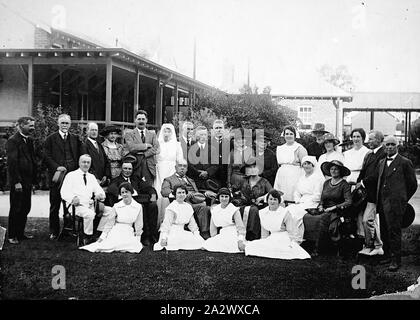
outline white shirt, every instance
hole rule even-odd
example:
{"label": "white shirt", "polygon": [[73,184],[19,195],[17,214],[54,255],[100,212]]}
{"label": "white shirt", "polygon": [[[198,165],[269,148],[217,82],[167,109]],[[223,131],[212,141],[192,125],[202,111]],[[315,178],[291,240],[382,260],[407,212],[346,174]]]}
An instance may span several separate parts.
{"label": "white shirt", "polygon": [[204,149],[205,147],[205,143],[203,144],[199,142],[197,142],[199,147],[201,148],[199,149]]}
{"label": "white shirt", "polygon": [[67,134],[69,133],[65,133],[59,130],[60,131],[58,131],[62,139],[64,140],[64,137],[69,135]]}
{"label": "white shirt", "polygon": [[62,197],[67,203],[71,203],[74,197],[76,196],[80,199],[80,204],[83,206],[89,207],[89,201],[92,197],[92,192],[96,195],[102,195],[105,199],[105,191],[101,188],[94,175],[88,172],[86,174],[86,178],[87,182],[85,186],[83,176],[84,172],[80,168],[67,174],[64,179],[62,187],[60,192]]}
{"label": "white shirt", "polygon": [[141,138],[142,132],[143,132],[144,137],[145,135],[146,131],[145,133],[146,129],[142,129],[142,130],[138,128],[136,128],[138,131],[140,135]]}
{"label": "white shirt", "polygon": [[353,147],[353,148],[345,152],[344,153],[344,164],[351,172],[350,176],[346,177],[347,182],[352,182],[356,183],[364,162],[364,158],[369,151],[370,151],[367,147],[363,146],[361,148],[357,150]]}
{"label": "white shirt", "polygon": [[98,144],[97,141],[88,137],[88,140],[91,141],[92,144],[97,148],[98,148]]}
{"label": "white shirt", "polygon": [[[398,153],[397,153],[392,156],[387,156],[387,161],[386,159],[387,163],[387,166],[391,166],[389,165],[391,164],[393,160],[395,160],[396,157]],[[388,158],[392,158],[392,160],[388,160]]]}

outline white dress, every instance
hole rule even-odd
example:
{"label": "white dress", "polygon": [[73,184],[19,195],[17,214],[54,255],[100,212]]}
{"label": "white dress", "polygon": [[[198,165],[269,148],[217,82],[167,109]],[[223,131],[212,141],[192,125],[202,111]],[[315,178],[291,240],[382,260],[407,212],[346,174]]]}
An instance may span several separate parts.
{"label": "white dress", "polygon": [[356,182],[362,168],[365,155],[369,152],[368,148],[364,146],[363,146],[358,150],[356,150],[353,146],[353,148],[344,152],[344,164],[351,172],[350,176],[346,177],[346,181],[350,183],[351,182],[357,183]]}
{"label": "white dress", "polygon": [[288,230],[290,230],[291,219],[290,215],[286,209],[280,206],[276,211],[270,211],[268,207],[261,210],[259,212],[262,230],[262,239],[251,241],[246,243],[245,251],[245,255],[255,256],[279,259],[307,259],[311,257],[298,243],[292,240]]}
{"label": "white dress", "polygon": [[[130,204],[126,205],[122,200],[114,205],[116,216],[110,224],[105,226],[103,233],[101,235],[102,242],[95,242],[79,248],[85,250],[92,252],[103,252],[110,253],[108,252],[118,251],[134,253],[139,253],[143,247],[140,241],[141,233],[142,235],[143,219],[142,206],[133,199]],[[135,225],[135,231],[133,228],[133,222]]]}
{"label": "white dress", "polygon": [[[206,240],[203,246],[203,249],[214,252],[237,253],[241,252],[238,247],[238,242],[240,239],[244,240],[245,230],[242,220],[238,211],[239,208],[230,203],[226,208],[222,208],[220,204],[217,205],[211,208],[211,223],[217,228],[221,227],[219,234],[211,237]],[[239,215],[239,219],[235,224],[234,216],[237,211]],[[237,227],[238,222],[239,226]]]}
{"label": "white dress", "polygon": [[[176,170],[175,167],[177,160],[181,160],[183,157],[183,153],[181,145],[176,139],[175,130],[172,124],[163,124],[159,133],[158,139],[160,147],[160,153],[155,156],[156,164],[156,176],[154,182],[154,187],[157,192],[158,196],[157,204],[158,208],[158,226],[160,225],[164,217],[165,208],[169,205],[169,199],[161,196],[161,190],[162,184],[164,179],[174,174]],[[163,132],[165,128],[171,129],[172,133],[169,140],[165,141],[163,137]]]}
{"label": "white dress", "polygon": [[[180,203],[175,200],[167,206],[164,220],[160,228],[160,237],[158,242],[154,244],[154,251],[162,250],[164,247],[161,246],[161,240],[167,238],[167,243],[166,250],[194,250],[201,249],[204,243],[204,239],[200,235],[198,226],[194,219],[192,206],[187,202]],[[189,231],[184,230],[185,224],[188,224]]]}
{"label": "white dress", "polygon": [[293,228],[295,233],[296,241],[299,243],[303,241],[304,229],[303,216],[307,213],[305,209],[310,208],[316,208],[320,201],[322,191],[325,178],[316,171],[315,171],[309,176],[304,175],[300,177],[296,186],[294,194],[294,198],[295,204],[291,204],[285,208],[290,212],[293,223]]}
{"label": "white dress", "polygon": [[276,152],[277,161],[280,166],[277,172],[273,188],[279,190],[284,193],[283,199],[287,201],[293,201],[293,192],[299,178],[303,173],[299,159],[296,159],[296,152],[299,147],[304,148],[301,144],[295,142],[291,145],[284,144],[277,147]]}

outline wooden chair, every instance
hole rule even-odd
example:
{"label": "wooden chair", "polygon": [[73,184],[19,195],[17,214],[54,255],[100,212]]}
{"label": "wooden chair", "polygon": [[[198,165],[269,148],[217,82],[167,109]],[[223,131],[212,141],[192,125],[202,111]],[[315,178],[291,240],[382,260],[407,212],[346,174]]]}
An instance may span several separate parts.
{"label": "wooden chair", "polygon": [[[64,237],[69,236],[76,239],[76,244],[78,248],[82,244],[83,234],[83,218],[76,215],[75,212],[76,211],[75,206],[71,205],[72,204],[67,205],[66,201],[62,200],[63,210],[64,214],[63,217],[63,227],[58,237],[59,241],[63,240]],[[71,207],[71,212],[69,211]]]}

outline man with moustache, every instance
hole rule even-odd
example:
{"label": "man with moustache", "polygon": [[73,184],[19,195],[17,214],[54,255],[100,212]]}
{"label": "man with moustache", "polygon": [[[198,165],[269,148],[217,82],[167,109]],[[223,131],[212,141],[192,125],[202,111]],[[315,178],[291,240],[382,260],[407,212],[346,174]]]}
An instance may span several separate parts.
{"label": "man with moustache", "polygon": [[[70,133],[71,119],[69,115],[65,114],[60,114],[58,117],[58,131],[53,133],[46,138],[44,145],[44,159],[49,171],[50,181],[50,192],[49,197],[50,205],[49,218],[50,240],[55,240],[58,236],[60,228],[59,211],[62,201],[60,193],[61,184],[66,173],[76,170],[78,166],[78,161],[81,150],[81,142],[77,135]],[[54,178],[54,176],[59,178]]]}
{"label": "man with moustache", "polygon": [[389,263],[388,271],[397,271],[401,265],[401,225],[403,217],[407,207],[407,203],[417,190],[417,181],[412,162],[408,159],[398,154],[397,144],[398,145],[397,139],[393,136],[387,136],[384,140],[385,150],[387,157],[379,161],[377,192],[377,209],[380,219],[380,231],[383,243],[384,255],[383,263]]}
{"label": "man with moustache", "polygon": [[102,187],[107,185],[111,176],[110,164],[103,147],[101,143],[98,142],[98,125],[93,122],[89,122],[87,128],[87,138],[82,145],[81,150],[81,154],[89,154],[91,158],[91,165],[89,171],[91,173],[95,176],[99,183]]}
{"label": "man with moustache", "polygon": [[35,130],[35,119],[31,117],[20,117],[17,122],[17,126],[18,132],[8,139],[6,144],[7,156],[7,167],[10,185],[10,204],[8,228],[8,242],[12,244],[18,244],[23,240],[32,239],[33,235],[25,234],[24,232],[28,214],[31,208],[31,204],[32,188],[35,183],[36,171],[36,166],[33,141],[31,137]]}
{"label": "man with moustache", "polygon": [[146,127],[148,119],[147,116],[147,112],[143,110],[139,110],[136,114],[135,121],[136,127],[131,132],[127,132],[125,136],[125,145],[128,151],[137,158],[137,165],[135,169],[135,174],[142,180],[152,185],[156,175],[156,164],[155,155],[159,153],[159,143],[154,130],[148,130]]}

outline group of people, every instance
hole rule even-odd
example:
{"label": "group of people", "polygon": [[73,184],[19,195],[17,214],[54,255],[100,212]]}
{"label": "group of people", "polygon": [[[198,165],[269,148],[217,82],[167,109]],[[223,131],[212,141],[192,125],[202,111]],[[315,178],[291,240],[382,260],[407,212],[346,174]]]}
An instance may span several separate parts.
{"label": "group of people", "polygon": [[[52,180],[50,190],[50,240],[56,240],[60,232],[59,210],[62,203],[74,206],[76,214],[83,218],[84,244],[81,249],[97,252],[127,251],[140,252],[144,246],[152,246],[153,250],[191,250],[200,249],[283,259],[305,259],[311,257],[300,245],[305,239],[315,244],[311,254],[315,256],[325,233],[334,244],[344,237],[364,237],[365,245],[359,254],[384,256],[390,270],[397,270],[401,263],[401,221],[409,200],[416,191],[417,181],[411,161],[398,154],[396,138],[374,130],[368,134],[368,148],[364,144],[366,133],[362,128],[353,129],[351,136],[353,147],[343,153],[337,150],[339,139],[322,128],[315,128],[313,133],[317,140],[306,148],[297,141],[298,133],[293,126],[286,126],[282,132],[285,142],[274,151],[270,147],[271,135],[265,130],[262,135],[251,130],[239,129],[229,132],[222,120],[215,120],[210,137],[206,127],[186,121],[180,125],[178,140],[173,124],[163,124],[158,133],[147,128],[147,113],[140,109],[135,116],[135,129],[125,132],[121,143],[116,141],[122,130],[115,126],[107,126],[101,131],[104,141],[100,143],[97,123],[89,123],[87,127],[87,139],[83,142],[69,131],[71,120],[69,115],[63,114],[58,117],[58,131],[47,137],[44,147],[45,160]],[[18,120],[18,131],[7,143],[9,177],[11,182],[9,225],[9,242],[15,244],[32,236],[24,233],[26,217],[30,209],[32,178],[36,172],[31,135],[35,125],[33,117],[23,117]],[[352,193],[363,190],[367,193],[367,204],[354,208]],[[105,204],[99,215],[95,202]]]}

